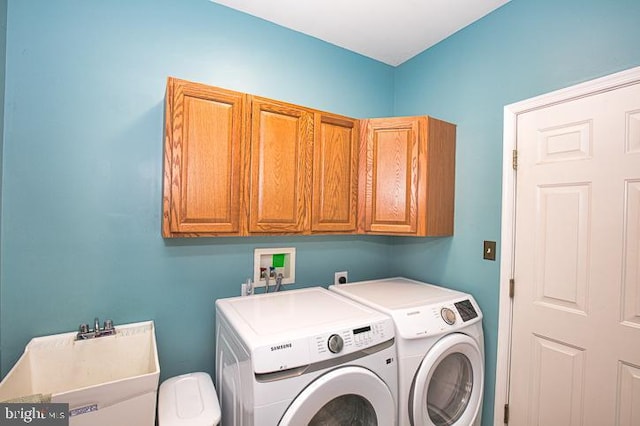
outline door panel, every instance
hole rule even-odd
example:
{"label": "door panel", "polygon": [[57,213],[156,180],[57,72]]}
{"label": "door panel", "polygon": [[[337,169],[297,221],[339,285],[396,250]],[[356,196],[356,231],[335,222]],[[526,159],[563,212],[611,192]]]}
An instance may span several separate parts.
{"label": "door panel", "polygon": [[363,134],[366,157],[364,163],[364,213],[365,221],[364,228],[366,232],[416,233],[418,224],[418,183],[419,173],[425,169],[425,156],[419,157],[420,145],[420,137],[425,138],[426,118],[408,117],[406,118],[378,119],[364,120]]}
{"label": "door panel", "polygon": [[356,120],[325,113],[316,113],[314,129],[313,187],[312,196],[312,219],[311,224],[313,232],[356,232],[358,176],[358,126]]}
{"label": "door panel", "polygon": [[359,232],[394,235],[431,236],[448,236],[453,234],[455,190],[455,149],[456,125],[427,116],[362,119],[360,129],[361,135],[359,188]]}
{"label": "door panel", "polygon": [[640,326],[640,221],[637,219],[640,218],[640,180],[626,181],[625,201],[626,209],[624,223],[624,254],[623,260],[624,264],[623,271],[624,304],[622,317],[623,319],[623,324],[631,326]]}
{"label": "door panel", "polygon": [[618,392],[619,398],[617,408],[617,424],[621,426],[632,426],[640,424],[640,410],[637,408],[640,407],[640,367],[621,362],[619,363],[618,382],[619,383]]}
{"label": "door panel", "polygon": [[640,109],[640,84],[626,87],[523,113],[518,117],[517,130],[518,163],[516,195],[515,262],[509,403],[510,425],[574,424],[581,425],[625,424],[635,415],[629,404],[637,401],[637,374],[640,363],[640,290],[638,267],[640,263],[640,131],[637,120]]}
{"label": "door panel", "polygon": [[543,129],[539,132],[538,155],[538,164],[560,161],[575,160],[585,159],[591,157],[591,121],[587,121],[580,123],[571,123],[547,129]]}
{"label": "door panel", "polygon": [[411,178],[412,174],[409,166],[417,163],[413,160],[417,146],[416,139],[410,129],[395,129],[391,130],[378,131],[374,137],[374,144],[373,153],[374,157],[373,180],[373,203],[374,207],[372,223],[387,223],[408,224],[412,231],[415,226],[411,213],[412,207],[412,200],[416,199],[414,183]]}
{"label": "door panel", "polygon": [[582,424],[582,406],[584,387],[584,363],[585,353],[582,348],[573,347],[538,336],[534,335],[532,344],[533,348],[531,369],[532,387],[531,403],[532,409],[532,424],[539,425],[561,425],[572,426]]}
{"label": "door panel", "polygon": [[251,136],[251,176],[249,226],[249,233],[272,232],[289,232],[298,233],[308,228],[306,224],[307,217],[306,194],[310,193],[310,180],[307,175],[307,166],[311,153],[313,126],[312,113],[303,108],[275,101],[252,97]]}
{"label": "door panel", "polygon": [[167,86],[165,166],[163,232],[164,237],[187,235],[197,233],[236,235],[240,233],[241,156],[244,149],[243,132],[246,97],[240,93],[196,83],[170,78]]}
{"label": "door panel", "polygon": [[[585,184],[562,186],[539,186],[535,208],[540,212],[536,226],[536,233],[538,237],[537,256],[540,260],[536,265],[534,283],[536,290],[536,303],[546,304],[548,308],[567,309],[584,313],[587,295],[588,257],[590,244],[589,223],[590,186]],[[559,239],[564,244],[556,244]]]}
{"label": "door panel", "polygon": [[[191,97],[185,97],[185,129],[189,143],[183,145],[183,158],[185,162],[185,172],[183,182],[183,191],[182,210],[185,223],[202,218],[210,217],[212,221],[237,222],[237,217],[230,217],[231,208],[232,195],[230,190],[233,186],[231,181],[233,161],[229,161],[234,150],[233,140],[227,136],[232,134],[230,127],[232,120],[232,105]],[[204,196],[203,189],[209,188],[210,196]]]}
{"label": "door panel", "polygon": [[627,118],[626,120],[627,124],[626,151],[628,154],[635,153],[640,153],[640,110],[627,112]]}

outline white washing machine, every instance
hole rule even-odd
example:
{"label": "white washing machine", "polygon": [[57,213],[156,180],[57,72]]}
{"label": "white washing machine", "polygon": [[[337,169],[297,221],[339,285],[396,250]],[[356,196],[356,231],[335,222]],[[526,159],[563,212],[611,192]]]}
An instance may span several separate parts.
{"label": "white washing machine", "polygon": [[480,425],[484,382],[484,349],[481,310],[471,295],[405,278],[391,278],[380,280],[358,282],[328,287],[333,291],[391,315],[394,320],[398,355],[399,413],[399,425],[458,426]]}
{"label": "white washing machine", "polygon": [[393,321],[389,316],[320,287],[216,300],[216,383],[222,414],[222,425],[289,425],[293,426],[338,424],[393,425],[397,420],[397,377],[396,352]]}

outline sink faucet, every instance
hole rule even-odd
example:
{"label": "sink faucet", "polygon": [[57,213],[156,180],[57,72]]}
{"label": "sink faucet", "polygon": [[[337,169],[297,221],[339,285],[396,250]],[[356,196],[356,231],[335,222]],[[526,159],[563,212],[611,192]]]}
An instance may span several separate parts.
{"label": "sink faucet", "polygon": [[94,320],[94,326],[93,330],[89,329],[89,325],[85,323],[81,324],[78,332],[76,336],[76,340],[85,340],[105,336],[113,335],[117,332],[113,324],[112,320],[109,319],[105,320],[104,325],[102,329],[100,327],[100,322],[97,316]]}

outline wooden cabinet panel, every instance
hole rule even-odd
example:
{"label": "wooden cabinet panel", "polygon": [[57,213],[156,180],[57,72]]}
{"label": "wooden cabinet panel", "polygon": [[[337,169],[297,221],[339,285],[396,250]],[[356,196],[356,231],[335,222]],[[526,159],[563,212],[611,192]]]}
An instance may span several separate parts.
{"label": "wooden cabinet panel", "polygon": [[364,125],[366,139],[364,143],[366,147],[365,168],[366,172],[364,196],[365,231],[387,233],[415,233],[417,229],[419,150],[419,137],[425,130],[424,119],[412,118],[389,118],[365,120]]}
{"label": "wooden cabinet panel", "polygon": [[163,220],[163,233],[164,237],[177,236],[187,236],[191,233],[206,234],[240,234],[241,157],[243,142],[243,120],[245,105],[245,95],[239,93],[171,78],[168,82],[166,100],[165,169]]}
{"label": "wooden cabinet panel", "polygon": [[453,212],[455,168],[455,125],[424,116],[371,119],[362,121],[360,173],[360,232],[373,233],[424,236],[449,235],[453,234]]}
{"label": "wooden cabinet panel", "polygon": [[425,235],[432,236],[449,236],[454,234],[455,178],[456,126],[447,122],[428,117],[426,149],[427,169],[422,178],[426,180],[426,190],[424,195],[427,199],[422,202],[425,206]]}
{"label": "wooden cabinet panel", "polygon": [[301,107],[258,97],[251,97],[251,124],[250,161],[251,186],[249,192],[249,233],[301,233],[308,229],[307,199],[310,192],[310,168],[313,127],[313,112]]}
{"label": "wooden cabinet panel", "polygon": [[361,233],[421,236],[444,236],[453,234],[455,162],[455,125],[425,116],[357,120],[282,102],[177,79],[168,78],[166,105],[163,211],[162,232],[164,237],[176,237],[329,233]]}
{"label": "wooden cabinet panel", "polygon": [[314,136],[312,209],[311,232],[338,232],[347,233],[356,231],[358,178],[358,153],[359,149],[358,126],[357,120],[332,114],[317,112],[315,116]]}

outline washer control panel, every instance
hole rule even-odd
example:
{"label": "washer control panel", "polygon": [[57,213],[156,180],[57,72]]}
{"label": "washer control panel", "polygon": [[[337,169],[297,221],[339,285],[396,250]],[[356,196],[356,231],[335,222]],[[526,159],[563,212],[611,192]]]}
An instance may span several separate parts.
{"label": "washer control panel", "polygon": [[315,344],[312,351],[318,356],[321,357],[331,354],[344,354],[353,352],[379,344],[388,340],[394,336],[392,328],[390,329],[387,321],[381,321],[354,328],[345,329],[338,332],[318,335],[313,338]]}
{"label": "washer control panel", "polygon": [[358,324],[354,327],[334,329],[330,329],[326,332],[313,335],[281,340],[254,348],[252,360],[255,373],[266,373],[280,371],[311,364],[357,352],[388,341],[395,337],[394,327],[392,318],[386,318],[377,321]]}

